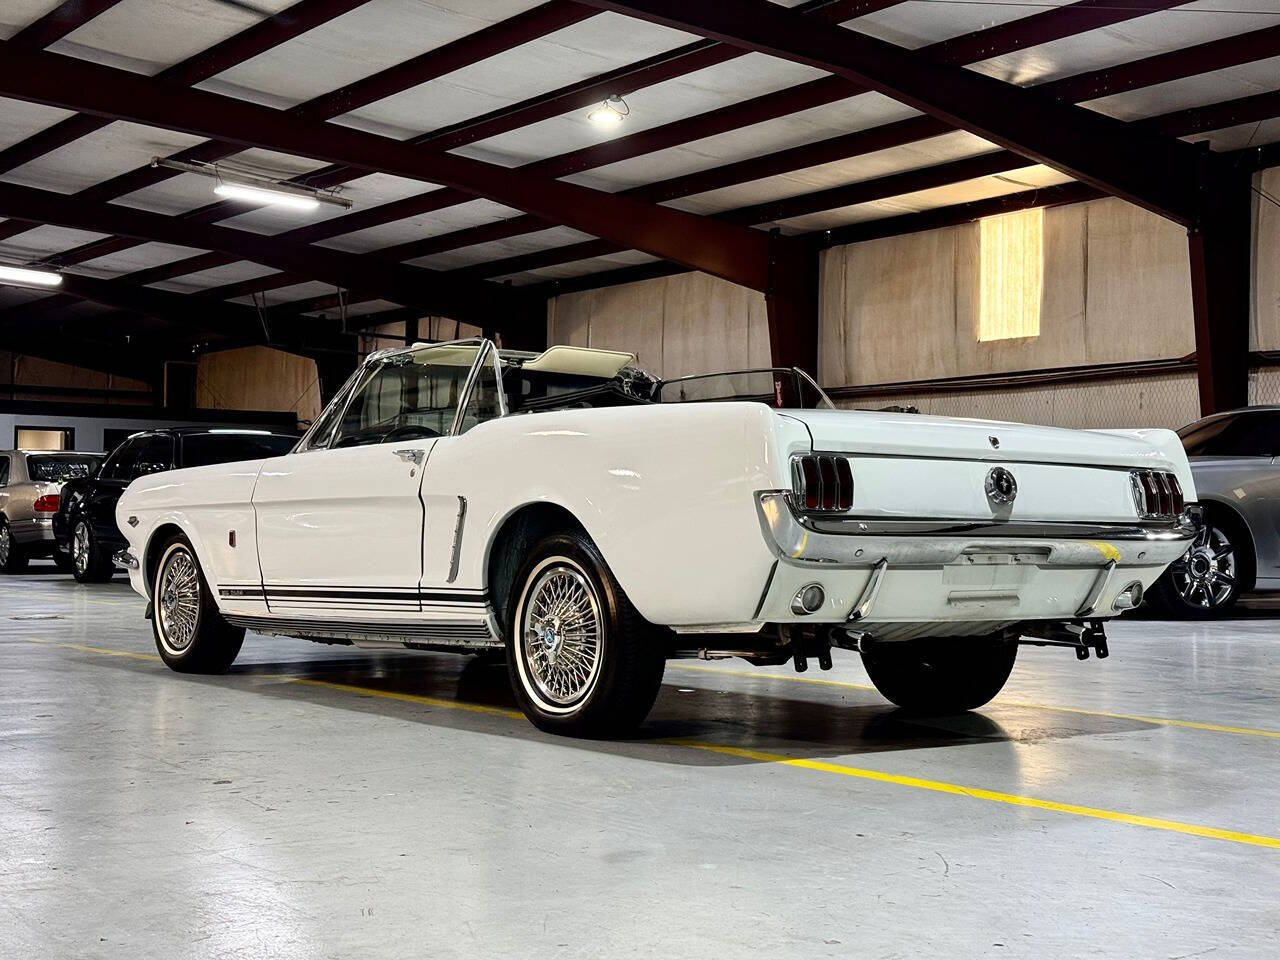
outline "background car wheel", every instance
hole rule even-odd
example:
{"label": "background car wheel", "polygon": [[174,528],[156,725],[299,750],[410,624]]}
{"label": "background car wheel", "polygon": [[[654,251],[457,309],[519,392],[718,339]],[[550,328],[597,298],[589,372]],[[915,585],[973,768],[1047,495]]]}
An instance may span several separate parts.
{"label": "background car wheel", "polygon": [[1232,517],[1215,513],[1206,515],[1205,524],[1186,553],[1171,565],[1157,581],[1151,592],[1155,608],[1180,619],[1209,619],[1224,616],[1235,606],[1243,589],[1253,582],[1253,559],[1247,530]]}
{"label": "background car wheel", "polygon": [[229,624],[221,617],[203,576],[193,549],[185,538],[176,538],[163,547],[152,585],[152,626],[158,652],[166,664],[175,671],[189,673],[223,673],[234,663],[241,648],[245,630]]}
{"label": "background car wheel", "polygon": [[60,572],[67,573],[73,573],[75,568],[74,565],[74,560],[69,551],[59,549],[55,549],[51,557],[55,565]]}
{"label": "background car wheel", "polygon": [[542,730],[564,734],[600,738],[624,734],[639,725],[648,714],[660,688],[666,661],[657,629],[642,618],[628,600],[590,539],[580,532],[549,535],[533,547],[515,579],[507,617],[508,670],[518,703],[531,721]]}
{"label": "background car wheel", "polygon": [[1002,640],[953,637],[949,638],[930,638],[870,645],[861,654],[864,666],[875,687],[887,699],[906,710],[936,714],[957,713],[983,706],[998,694],[1008,679],[1017,655],[1017,644]]}
{"label": "background car wheel", "polygon": [[106,582],[114,576],[114,565],[110,557],[103,556],[104,552],[97,542],[87,521],[79,519],[73,527],[71,550],[73,576],[78,581],[84,583]]}
{"label": "background car wheel", "polygon": [[28,562],[28,557],[21,545],[14,540],[6,518],[0,518],[0,573],[9,574],[19,573],[26,569]]}

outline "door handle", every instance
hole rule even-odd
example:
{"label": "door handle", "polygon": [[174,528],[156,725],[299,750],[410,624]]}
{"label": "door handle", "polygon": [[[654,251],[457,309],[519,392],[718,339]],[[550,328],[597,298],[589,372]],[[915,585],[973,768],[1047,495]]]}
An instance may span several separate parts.
{"label": "door handle", "polygon": [[415,448],[415,449],[394,450],[394,455],[398,457],[406,463],[412,463],[419,466],[423,463],[425,456],[425,450]]}

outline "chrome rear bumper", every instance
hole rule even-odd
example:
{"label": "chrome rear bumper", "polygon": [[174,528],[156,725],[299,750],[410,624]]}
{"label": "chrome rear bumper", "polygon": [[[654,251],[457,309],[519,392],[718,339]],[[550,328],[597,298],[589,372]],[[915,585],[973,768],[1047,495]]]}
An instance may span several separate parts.
{"label": "chrome rear bumper", "polygon": [[973,563],[984,555],[999,555],[999,562],[1094,567],[1108,565],[1149,567],[1172,562],[1185,552],[1199,526],[1199,507],[1191,506],[1175,523],[1068,523],[923,519],[811,518],[796,514],[784,492],[768,491],[758,494],[758,512],[767,543],[779,560],[792,565],[822,565],[826,567],[873,567],[885,561],[892,568],[955,564],[966,558]]}

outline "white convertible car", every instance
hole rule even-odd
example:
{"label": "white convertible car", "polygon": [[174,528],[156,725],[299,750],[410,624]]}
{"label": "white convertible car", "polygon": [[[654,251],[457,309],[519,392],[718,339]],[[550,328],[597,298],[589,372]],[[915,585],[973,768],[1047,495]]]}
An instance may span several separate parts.
{"label": "white convertible car", "polygon": [[1090,432],[905,414],[837,410],[809,376],[784,369],[659,381],[636,369],[631,354],[558,346],[539,354],[503,351],[480,339],[383,351],[369,357],[290,454],[272,459],[175,471],[135,480],[120,500],[116,517],[130,547],[116,557],[146,599],[159,653],[174,670],[225,671],[238,654],[245,630],[332,643],[505,655],[519,705],[540,728],[590,736],[618,734],[640,723],[654,703],[667,658],[741,656],[756,664],[829,665],[832,646],[859,651],[878,690],[899,706],[942,713],[986,704],[1005,684],[1020,643],[1055,644],[1106,656],[1103,621],[1139,604],[1146,588],[1186,549],[1198,523],[1187,457],[1171,431]]}

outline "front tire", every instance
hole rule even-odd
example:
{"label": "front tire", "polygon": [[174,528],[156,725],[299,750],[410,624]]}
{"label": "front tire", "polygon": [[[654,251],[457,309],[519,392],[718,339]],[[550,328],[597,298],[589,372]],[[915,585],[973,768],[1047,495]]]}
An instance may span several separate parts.
{"label": "front tire", "polygon": [[0,573],[7,574],[15,574],[20,573],[26,569],[28,564],[28,556],[20,544],[15,541],[6,518],[0,518]]}
{"label": "front tire", "polygon": [[964,712],[985,705],[999,693],[1009,677],[1017,655],[1017,643],[1001,640],[953,637],[949,638],[929,638],[869,645],[862,653],[863,664],[876,689],[887,699],[906,710],[937,715]]}
{"label": "front tire", "polygon": [[81,519],[74,524],[71,544],[72,572],[75,579],[82,583],[98,583],[110,581],[114,574],[114,565],[111,559],[99,545],[87,520]]}
{"label": "front tire", "polygon": [[190,543],[184,538],[178,536],[163,547],[152,586],[152,626],[158,652],[166,664],[176,672],[206,674],[224,673],[231,665],[241,649],[245,631],[227,623],[219,613]]}
{"label": "front tire", "polygon": [[509,677],[519,705],[531,722],[543,731],[600,739],[625,734],[642,723],[658,696],[666,661],[657,630],[636,612],[589,537],[577,532],[550,535],[534,546],[514,581],[506,622]]}

